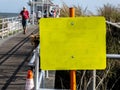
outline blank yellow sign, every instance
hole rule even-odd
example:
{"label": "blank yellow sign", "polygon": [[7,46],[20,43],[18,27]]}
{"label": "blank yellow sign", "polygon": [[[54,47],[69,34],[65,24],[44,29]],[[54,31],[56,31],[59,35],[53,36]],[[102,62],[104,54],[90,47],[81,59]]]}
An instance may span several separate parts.
{"label": "blank yellow sign", "polygon": [[80,17],[76,18],[42,18],[40,21],[40,26],[39,24],[40,30],[40,68],[44,70],[82,70],[105,69],[106,65],[106,30],[105,19],[102,17]]}

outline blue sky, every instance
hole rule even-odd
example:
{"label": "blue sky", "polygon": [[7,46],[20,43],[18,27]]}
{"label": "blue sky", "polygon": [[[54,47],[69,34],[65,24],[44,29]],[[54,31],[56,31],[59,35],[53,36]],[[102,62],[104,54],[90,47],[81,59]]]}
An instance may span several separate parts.
{"label": "blue sky", "polygon": [[0,0],[0,12],[9,12],[13,13],[11,12],[15,13],[19,13],[21,10],[23,6],[27,6],[28,7],[27,3],[29,1],[27,0]]}
{"label": "blue sky", "polygon": [[[73,5],[79,5],[83,7],[83,8],[87,7],[88,9],[89,10],[93,12],[95,12],[97,7],[102,7],[103,5],[104,4],[109,3],[116,6],[119,4],[120,6],[120,0],[52,0],[53,2],[59,5],[61,5],[63,1],[71,7]],[[19,13],[21,10],[23,6],[27,6],[29,10],[29,5],[28,7],[27,2],[30,0],[0,0],[0,12],[10,12]]]}
{"label": "blue sky", "polygon": [[[98,7],[102,7],[103,5],[108,3],[115,6],[118,6],[119,3],[119,6],[120,6],[120,0],[53,0],[56,4],[61,4],[62,2],[65,2],[69,7],[72,7],[73,5],[80,5],[84,9],[87,7],[88,10],[92,11],[93,13],[96,13]],[[119,8],[120,8],[120,7]]]}

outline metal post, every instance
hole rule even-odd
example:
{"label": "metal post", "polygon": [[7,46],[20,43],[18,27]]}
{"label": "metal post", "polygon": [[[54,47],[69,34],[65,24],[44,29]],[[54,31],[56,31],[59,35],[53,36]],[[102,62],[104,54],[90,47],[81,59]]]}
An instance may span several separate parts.
{"label": "metal post", "polygon": [[87,90],[95,90],[96,84],[96,70],[92,70],[91,72],[90,70],[90,75],[92,79],[91,80],[89,86],[88,85]]}
{"label": "metal post", "polygon": [[14,27],[13,22],[14,20],[12,16],[11,22],[12,20],[12,34],[14,34],[14,30],[13,29]]}
{"label": "metal post", "polygon": [[42,0],[42,19],[44,16],[44,0]]}
{"label": "metal post", "polygon": [[[76,70],[71,70],[70,73],[70,86],[71,90],[76,90]],[[68,9],[71,11],[69,11],[70,13],[70,17],[75,17],[75,9],[73,8]]]}
{"label": "metal post", "polygon": [[43,75],[42,80],[42,88],[45,88],[45,71],[42,71]]}
{"label": "metal post", "polygon": [[48,0],[46,1],[47,5],[47,17],[49,17],[48,5]]}
{"label": "metal post", "polygon": [[5,21],[3,17],[2,22],[2,40],[4,37],[4,21]]}
{"label": "metal post", "polygon": [[35,55],[35,90],[38,90],[39,89],[38,85],[39,86],[38,84],[39,74],[39,57],[38,48],[36,48]]}
{"label": "metal post", "polygon": [[47,69],[46,74],[46,78],[49,78],[49,74]]}
{"label": "metal post", "polygon": [[95,90],[96,84],[96,70],[93,70],[93,89],[91,90]]}
{"label": "metal post", "polygon": [[33,0],[32,3],[33,7],[32,10],[33,8],[32,19],[32,23],[34,26],[34,13],[35,1]]}

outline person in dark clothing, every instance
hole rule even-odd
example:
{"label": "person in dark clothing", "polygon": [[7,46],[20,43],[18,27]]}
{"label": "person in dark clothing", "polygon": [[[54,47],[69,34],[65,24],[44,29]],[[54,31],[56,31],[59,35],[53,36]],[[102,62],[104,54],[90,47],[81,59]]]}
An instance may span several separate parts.
{"label": "person in dark clothing", "polygon": [[47,10],[45,10],[44,13],[44,18],[47,18]]}

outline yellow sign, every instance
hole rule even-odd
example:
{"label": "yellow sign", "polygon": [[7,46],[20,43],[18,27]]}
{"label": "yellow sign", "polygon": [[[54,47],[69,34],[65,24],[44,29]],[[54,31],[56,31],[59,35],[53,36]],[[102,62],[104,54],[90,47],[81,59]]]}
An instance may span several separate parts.
{"label": "yellow sign", "polygon": [[106,65],[106,30],[105,19],[102,17],[80,17],[76,18],[42,18],[40,21],[40,26],[39,24],[40,30],[40,68],[44,70],[82,70],[105,69]]}

